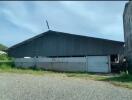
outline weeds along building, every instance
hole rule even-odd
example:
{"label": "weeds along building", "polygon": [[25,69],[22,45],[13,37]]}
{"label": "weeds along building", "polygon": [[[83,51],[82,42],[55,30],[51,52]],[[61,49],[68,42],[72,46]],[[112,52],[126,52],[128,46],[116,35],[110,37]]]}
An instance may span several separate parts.
{"label": "weeds along building", "polygon": [[[80,62],[82,58],[87,56],[88,58],[89,59],[86,65],[84,64],[82,66],[85,66],[81,69],[81,64],[79,67],[80,67],[79,70],[75,70],[75,69],[79,69],[78,68],[77,64],[76,67],[72,68],[72,70],[78,71],[83,70],[84,71],[88,69],[86,68],[87,64],[90,64],[89,67],[94,68],[90,71],[93,72],[103,72],[105,68],[106,73],[107,72],[110,72],[109,68],[112,61],[115,61],[115,58],[118,59],[120,54],[123,52],[123,47],[124,43],[123,42],[110,40],[92,37],[78,35],[61,32],[58,32],[49,30],[49,31],[43,33],[25,41],[20,43],[13,46],[8,49],[8,54],[11,56],[15,58],[34,57],[47,57],[47,59],[50,58],[67,58],[67,59],[72,57],[72,60],[75,61],[75,59],[79,58],[80,60]],[[69,70],[73,63],[70,65],[67,64],[66,67],[69,66]],[[79,61],[79,60],[77,61],[78,63]],[[61,68],[62,64],[60,67]]]}
{"label": "weeds along building", "polygon": [[125,44],[125,55],[127,59],[128,65],[128,69],[131,73],[132,71],[132,1],[128,1],[130,2],[126,3],[123,16],[124,30]]}

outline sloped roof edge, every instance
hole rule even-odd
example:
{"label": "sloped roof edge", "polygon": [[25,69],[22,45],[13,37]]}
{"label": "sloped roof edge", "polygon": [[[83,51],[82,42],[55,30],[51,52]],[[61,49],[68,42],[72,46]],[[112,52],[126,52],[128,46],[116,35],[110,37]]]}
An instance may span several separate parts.
{"label": "sloped roof edge", "polygon": [[73,34],[69,33],[61,32],[50,30],[47,31],[33,37],[23,41],[8,48],[7,51],[10,49],[14,48],[18,46],[26,43],[40,37],[44,35],[49,33],[50,32],[58,33],[72,35],[81,37],[90,38],[101,40],[114,42],[123,43],[125,43],[121,41],[111,40],[102,38],[92,37],[83,35]]}

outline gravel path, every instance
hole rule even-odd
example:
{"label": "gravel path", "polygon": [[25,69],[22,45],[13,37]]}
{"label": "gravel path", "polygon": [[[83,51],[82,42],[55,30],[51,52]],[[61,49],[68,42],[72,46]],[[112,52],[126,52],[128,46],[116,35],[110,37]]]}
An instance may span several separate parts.
{"label": "gravel path", "polygon": [[124,88],[114,86],[108,83],[97,81],[89,80],[85,80],[70,78],[59,76],[53,76],[49,75],[43,76],[20,74],[10,74],[2,73],[4,74],[0,74],[0,100],[132,100],[132,90]]}

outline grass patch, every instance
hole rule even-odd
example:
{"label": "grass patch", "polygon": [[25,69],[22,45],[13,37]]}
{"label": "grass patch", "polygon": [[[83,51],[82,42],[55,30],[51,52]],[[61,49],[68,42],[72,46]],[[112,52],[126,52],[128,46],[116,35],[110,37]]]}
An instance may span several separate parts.
{"label": "grass patch", "polygon": [[88,79],[101,80],[105,79],[111,76],[107,74],[91,73],[66,73],[67,77],[72,77],[81,78]]}
{"label": "grass patch", "polygon": [[114,85],[119,86],[120,86],[132,89],[132,75],[124,73],[122,75],[122,73],[118,75],[112,75],[104,74],[90,73],[68,73],[67,76],[70,77],[74,77],[84,79],[90,79],[98,81],[103,81],[108,82]]}
{"label": "grass patch", "polygon": [[132,89],[132,75],[128,74],[121,74],[121,75],[113,77],[106,78],[104,79],[99,80],[102,81],[106,81],[111,83],[117,86],[127,87],[128,88]]}
{"label": "grass patch", "polygon": [[16,68],[13,66],[10,65],[12,64],[0,64],[0,73],[6,73],[4,72],[14,73],[25,74],[40,75],[52,75],[50,74],[57,75],[63,75],[67,77],[79,78],[84,79],[90,79],[98,81],[103,81],[108,82],[114,85],[119,86],[126,87],[132,89],[132,75],[124,73],[122,74],[116,75],[110,74],[106,74],[90,73],[81,73],[79,72],[73,73],[59,72],[47,71],[35,69],[24,69]]}
{"label": "grass patch", "polygon": [[47,71],[36,69],[30,69],[22,68],[24,69],[20,68],[17,68],[13,66],[6,64],[1,64],[0,67],[0,73],[5,73],[6,72],[13,73],[26,74],[40,75],[48,74],[52,74],[54,72],[48,71]]}

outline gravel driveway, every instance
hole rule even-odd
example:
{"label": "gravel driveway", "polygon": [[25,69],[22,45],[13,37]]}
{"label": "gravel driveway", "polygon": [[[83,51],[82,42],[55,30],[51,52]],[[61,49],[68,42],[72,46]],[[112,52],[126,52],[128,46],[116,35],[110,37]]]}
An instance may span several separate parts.
{"label": "gravel driveway", "polygon": [[46,75],[42,76],[23,74],[13,74],[1,73],[0,76],[0,100],[132,100],[132,90],[124,88],[114,86],[108,83],[98,81],[88,80],[77,79],[64,77],[62,76],[58,76]]}

